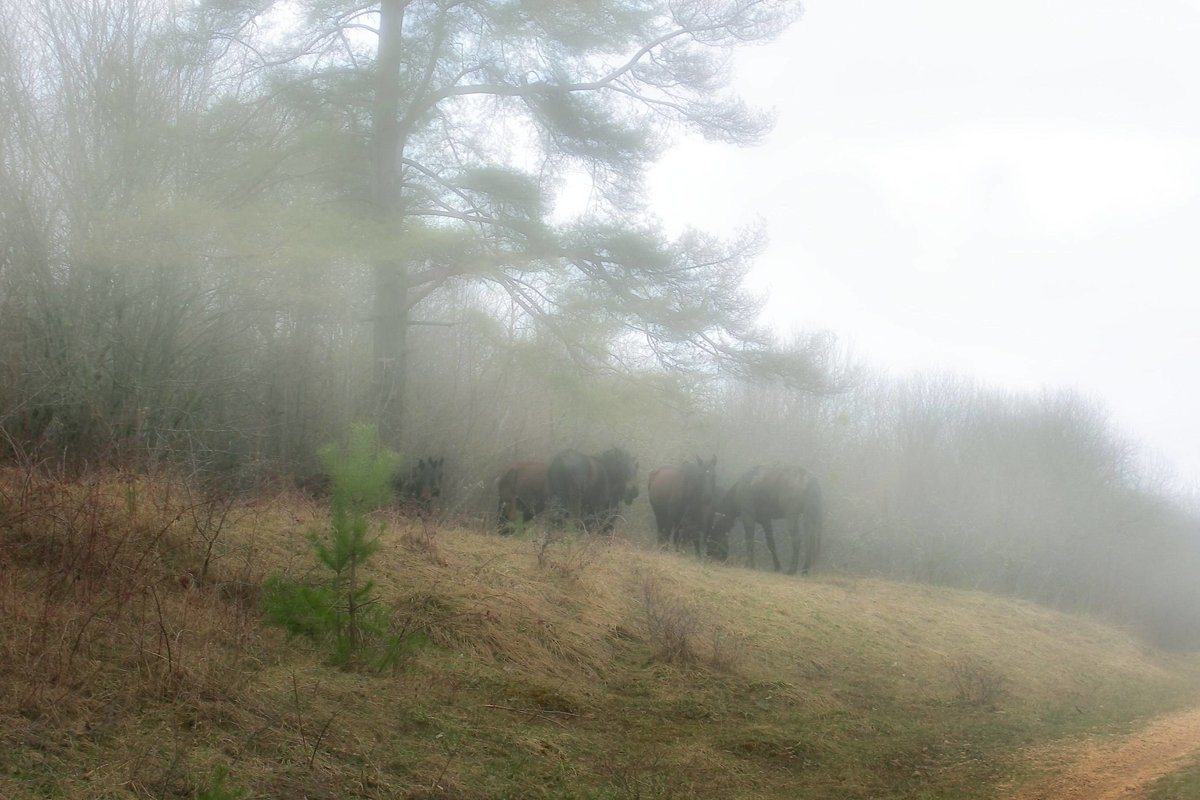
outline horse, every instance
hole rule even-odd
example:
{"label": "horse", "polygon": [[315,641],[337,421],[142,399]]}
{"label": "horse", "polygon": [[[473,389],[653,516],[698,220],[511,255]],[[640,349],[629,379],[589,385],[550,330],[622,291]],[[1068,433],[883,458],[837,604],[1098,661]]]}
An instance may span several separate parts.
{"label": "horse", "polygon": [[746,537],[746,562],[748,567],[754,568],[754,544],[756,525],[762,525],[775,570],[782,570],[773,535],[772,520],[787,519],[793,547],[788,574],[795,574],[799,565],[801,546],[805,552],[802,573],[808,574],[818,554],[823,523],[821,490],[818,482],[808,471],[796,466],[772,467],[756,466],[747,471],[728,491],[717,506],[712,528],[712,537],[724,539],[740,517]]}
{"label": "horse", "polygon": [[629,506],[638,495],[637,474],[638,461],[622,449],[613,448],[597,456],[586,455],[572,449],[563,450],[554,457],[547,468],[547,483],[549,491],[549,501],[559,515],[565,514],[581,521],[588,528],[598,528],[605,533],[611,533],[622,500]]}
{"label": "horse", "polygon": [[498,498],[498,515],[499,531],[501,535],[508,535],[513,532],[519,518],[522,524],[527,524],[533,517],[542,513],[547,505],[547,464],[543,462],[518,462],[509,466],[497,480]]}
{"label": "horse", "polygon": [[681,547],[688,538],[694,541],[698,557],[704,557],[716,494],[715,472],[716,460],[715,454],[709,462],[697,457],[692,461],[685,461],[676,467],[664,467],[651,471],[648,482],[648,497],[655,517],[660,547],[668,542],[675,547]]}
{"label": "horse", "polygon": [[407,476],[398,473],[393,476],[391,482],[403,507],[415,509],[419,514],[427,514],[431,511],[434,501],[440,497],[443,474],[444,457],[436,458],[422,458],[412,467]]}

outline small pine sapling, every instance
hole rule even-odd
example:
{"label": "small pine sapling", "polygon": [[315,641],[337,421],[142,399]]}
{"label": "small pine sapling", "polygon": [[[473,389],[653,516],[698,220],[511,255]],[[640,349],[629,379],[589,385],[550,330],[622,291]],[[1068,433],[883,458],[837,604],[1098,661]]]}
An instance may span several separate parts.
{"label": "small pine sapling", "polygon": [[[360,423],[354,426],[348,446],[327,445],[318,453],[331,481],[331,518],[328,530],[311,530],[305,535],[324,576],[314,584],[299,584],[274,574],[265,585],[265,602],[268,619],[289,632],[333,644],[332,662],[345,666],[363,646],[386,636],[387,615],[378,608],[374,582],[361,576],[363,565],[379,548],[378,529],[374,531],[366,513],[387,503],[391,497],[390,478],[400,461],[397,453],[380,447],[375,426]],[[385,643],[385,653],[395,652],[395,646]]]}

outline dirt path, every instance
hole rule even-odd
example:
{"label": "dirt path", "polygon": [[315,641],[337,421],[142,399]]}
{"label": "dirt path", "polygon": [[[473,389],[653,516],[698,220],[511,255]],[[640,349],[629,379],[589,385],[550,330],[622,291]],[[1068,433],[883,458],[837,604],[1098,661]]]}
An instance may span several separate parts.
{"label": "dirt path", "polygon": [[1189,757],[1200,753],[1200,708],[1161,717],[1140,731],[1124,738],[1083,745],[1034,756],[1055,766],[1056,775],[1025,787],[1013,795],[1013,800],[1127,800],[1140,797],[1148,785],[1156,779],[1186,765]]}

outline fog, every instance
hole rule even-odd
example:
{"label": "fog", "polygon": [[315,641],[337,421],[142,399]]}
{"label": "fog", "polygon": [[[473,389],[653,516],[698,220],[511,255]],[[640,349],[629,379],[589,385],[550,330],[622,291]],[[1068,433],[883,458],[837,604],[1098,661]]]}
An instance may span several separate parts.
{"label": "fog", "polygon": [[[1006,73],[1007,46],[986,57],[956,28],[965,14],[954,4],[862,10],[854,29],[827,27],[824,5],[796,24],[794,3],[671,3],[637,15],[605,3],[557,13],[536,2],[501,8],[414,3],[404,24],[374,10],[346,17],[323,4],[287,37],[240,5],[44,1],[0,9],[0,452],[6,461],[78,472],[114,467],[178,470],[227,492],[271,491],[300,484],[317,469],[317,449],[367,419],[405,459],[446,458],[441,514],[492,530],[496,478],[509,462],[623,446],[649,468],[715,454],[720,487],[754,464],[799,463],[819,478],[826,501],[826,548],[816,569],[995,591],[1133,626],[1157,643],[1200,646],[1200,543],[1195,506],[1183,503],[1174,474],[1149,467],[1142,441],[1195,430],[1168,400],[1192,391],[1188,355],[1176,349],[1188,294],[1168,279],[1194,251],[1176,223],[1196,202],[1194,186],[1156,135],[1112,120],[1086,134],[1072,121],[1013,122],[960,70],[893,26],[921,22],[956,55]],[[971,23],[1010,43],[1019,34],[1054,40],[1033,8]],[[655,539],[643,493],[618,526],[619,534],[651,547]],[[569,211],[554,202],[582,180],[588,199]],[[753,41],[767,43],[728,72],[728,53]],[[778,125],[737,100],[779,106]],[[366,25],[385,36],[379,61]],[[1031,104],[1049,115],[1055,93]],[[951,97],[921,88],[947,83]],[[1100,181],[1091,167],[1112,160]]]}
{"label": "fog", "polygon": [[1191,43],[1200,35],[1200,9],[1195,4],[1021,3],[989,6],[928,0],[901,5],[816,1],[778,43],[739,55],[736,86],[749,98],[776,111],[778,124],[760,147],[741,149],[691,140],[664,157],[654,173],[655,208],[673,225],[700,223],[717,231],[764,223],[772,240],[753,272],[754,285],[768,294],[767,317],[780,329],[832,329],[863,358],[898,375],[946,368],[1015,390],[1074,388],[1105,403],[1119,428],[1140,441],[1146,463],[1166,466],[1185,489],[1200,486],[1200,384],[1184,365],[1191,360],[1200,325],[1191,309],[1199,242],[1193,222],[1200,210],[1200,109],[1187,100],[1186,80],[1200,70],[1200,57]]}

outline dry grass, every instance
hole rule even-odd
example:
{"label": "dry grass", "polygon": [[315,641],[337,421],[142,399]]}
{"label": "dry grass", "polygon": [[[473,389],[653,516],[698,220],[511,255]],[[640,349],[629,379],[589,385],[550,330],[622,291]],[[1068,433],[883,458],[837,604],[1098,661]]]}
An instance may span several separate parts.
{"label": "dry grass", "polygon": [[[141,708],[166,707],[185,720],[204,716],[208,708],[242,703],[247,671],[266,650],[253,599],[261,578],[248,558],[238,559],[221,541],[222,531],[243,520],[227,497],[202,496],[181,483],[165,479],[150,481],[116,473],[78,482],[50,480],[29,472],[8,472],[0,478],[0,613],[5,631],[0,640],[0,715],[10,748],[16,741],[36,763],[55,764],[55,754],[66,753],[62,739],[86,742],[114,737]],[[110,779],[118,786],[145,786],[152,782],[142,769],[162,747],[161,739],[130,743],[118,780],[109,764],[95,772],[95,796],[107,796]],[[170,783],[169,772],[155,778]]]}
{"label": "dry grass", "polygon": [[1200,674],[1196,661],[1154,653],[1119,631],[1024,604],[967,592],[831,576],[803,580],[702,564],[612,538],[571,536],[536,542],[396,517],[379,517],[384,545],[368,566],[396,625],[411,645],[395,670],[383,675],[331,669],[316,650],[259,625],[256,588],[271,570],[300,579],[313,564],[302,534],[324,520],[319,506],[289,493],[240,501],[201,496],[172,481],[111,474],[90,482],[64,483],[13,472],[0,475],[0,696],[0,797],[192,797],[228,767],[227,787],[249,789],[254,797],[793,797],[800,786],[810,797],[981,797],[1004,776],[1006,760],[1025,740],[1118,722],[1180,702]]}

